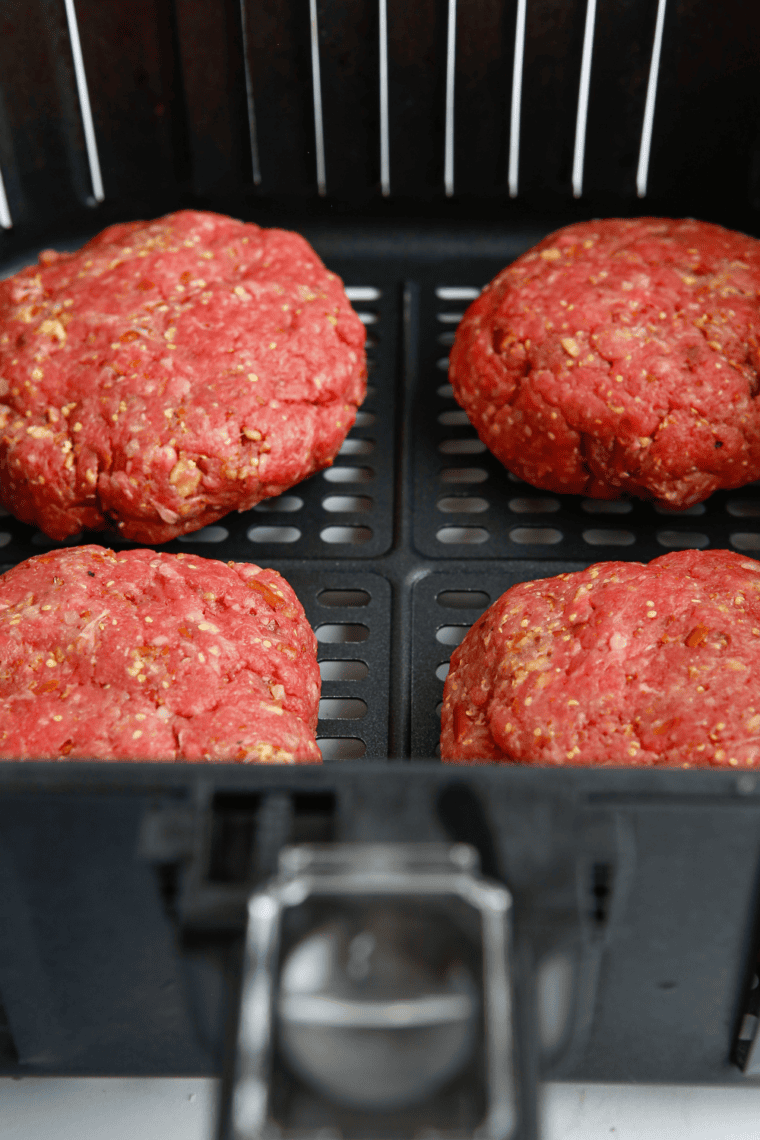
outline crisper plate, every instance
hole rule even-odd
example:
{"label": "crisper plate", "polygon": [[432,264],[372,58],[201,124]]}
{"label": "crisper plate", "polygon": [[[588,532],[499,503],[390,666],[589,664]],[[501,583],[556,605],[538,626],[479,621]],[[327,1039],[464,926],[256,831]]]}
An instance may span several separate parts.
{"label": "crisper plate", "polygon": [[[247,512],[230,514],[217,523],[158,548],[273,566],[291,580],[317,633],[324,681],[318,734],[325,759],[347,761],[365,758],[435,758],[438,744],[438,712],[448,656],[478,613],[513,583],[607,560],[648,561],[671,550],[725,548],[760,556],[760,484],[717,494],[684,512],[668,512],[636,500],[603,501],[539,491],[516,478],[489,454],[453,398],[447,376],[447,357],[460,316],[482,286],[541,235],[541,230],[488,231],[460,234],[300,227],[331,269],[340,275],[368,333],[369,394],[333,467]],[[0,519],[0,556],[5,567],[60,544],[7,516]],[[101,531],[69,541],[110,543],[114,537]]]}

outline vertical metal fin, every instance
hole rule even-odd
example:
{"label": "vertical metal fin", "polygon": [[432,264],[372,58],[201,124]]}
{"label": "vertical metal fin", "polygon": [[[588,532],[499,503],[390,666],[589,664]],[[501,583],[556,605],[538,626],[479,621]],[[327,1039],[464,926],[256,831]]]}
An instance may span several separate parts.
{"label": "vertical metal fin", "polygon": [[662,43],[666,0],[658,0],[658,4],[654,38],[648,82],[636,180],[637,196],[641,198],[646,197],[653,126]]}
{"label": "vertical metal fin", "polygon": [[256,125],[255,109],[250,64],[247,29],[246,0],[240,0],[240,11],[247,107],[253,183],[257,186],[261,184],[261,175]]}
{"label": "vertical metal fin", "polygon": [[0,226],[5,229],[10,229],[13,225],[8,202],[4,182],[0,171]]}
{"label": "vertical metal fin", "polygon": [[379,54],[380,110],[380,176],[382,196],[390,196],[389,118],[388,63],[388,37],[387,0],[379,0]]}
{"label": "vertical metal fin", "polygon": [[82,122],[93,193],[93,197],[96,202],[102,202],[105,198],[92,114],[74,3],[74,0],[64,0]]}
{"label": "vertical metal fin", "polygon": [[456,39],[456,0],[448,0],[447,56],[446,69],[445,143],[444,162],[444,184],[446,196],[451,197],[454,193],[454,97],[455,75]]}
{"label": "vertical metal fin", "polygon": [[575,199],[581,197],[582,191],[587,119],[593,46],[596,9],[596,0],[587,0],[577,111],[572,176],[572,188]]}
{"label": "vertical metal fin", "polygon": [[521,102],[526,16],[526,0],[518,0],[517,6],[513,70],[510,127],[508,181],[510,197],[516,197],[518,192],[518,179],[520,136]]}
{"label": "vertical metal fin", "polygon": [[325,197],[326,191],[325,152],[320,71],[318,29],[316,0],[309,0],[313,94],[317,177],[318,194]]}

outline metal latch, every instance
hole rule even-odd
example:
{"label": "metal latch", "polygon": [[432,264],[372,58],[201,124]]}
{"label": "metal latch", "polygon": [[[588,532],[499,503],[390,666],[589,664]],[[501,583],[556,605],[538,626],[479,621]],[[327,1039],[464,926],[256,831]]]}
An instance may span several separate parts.
{"label": "metal latch", "polygon": [[505,1140],[515,1134],[517,1117],[514,1066],[511,949],[511,895],[505,887],[480,878],[477,852],[467,844],[316,844],[286,848],[280,853],[278,877],[250,897],[234,1073],[221,1133],[234,1140],[313,1135],[327,1138],[433,1136]]}

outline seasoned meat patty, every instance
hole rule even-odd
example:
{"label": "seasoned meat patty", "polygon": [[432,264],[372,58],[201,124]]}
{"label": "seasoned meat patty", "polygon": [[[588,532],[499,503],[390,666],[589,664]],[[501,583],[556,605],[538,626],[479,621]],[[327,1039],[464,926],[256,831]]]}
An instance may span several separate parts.
{"label": "seasoned meat patty", "polygon": [[314,635],[289,584],[275,572],[248,565],[143,550],[113,551],[86,545],[44,554],[23,562],[0,577],[0,759],[74,759],[168,761],[320,762],[315,737],[320,686]]}
{"label": "seasoned meat patty", "polygon": [[482,615],[453,654],[445,686],[442,716],[441,755],[448,761],[495,761],[528,764],[590,766],[752,767],[760,763],[760,563],[725,550],[689,550],[660,556],[649,564],[606,562],[579,572],[514,585]]}
{"label": "seasoned meat patty", "polygon": [[337,277],[326,269],[308,243],[295,233],[264,229],[215,214],[184,211],[154,221],[111,226],[74,254],[41,253],[39,265],[0,283],[0,499],[13,514],[58,540],[112,523],[125,539],[158,544],[212,522],[232,509],[245,510],[331,464],[352,424],[366,388],[365,333]]}
{"label": "seasoned meat patty", "polygon": [[510,470],[538,488],[608,499],[629,493],[678,510],[701,501],[717,489],[739,487],[760,477],[760,410],[757,403],[760,363],[760,241],[708,223],[647,218],[630,220],[611,219],[568,226],[551,235],[499,274],[465,313],[451,355],[450,374],[454,392],[484,442]]}

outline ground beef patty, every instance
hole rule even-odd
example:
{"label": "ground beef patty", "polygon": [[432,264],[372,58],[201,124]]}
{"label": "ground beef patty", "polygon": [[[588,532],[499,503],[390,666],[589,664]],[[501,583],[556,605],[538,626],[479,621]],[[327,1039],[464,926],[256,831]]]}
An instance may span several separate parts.
{"label": "ground beef patty", "polygon": [[364,328],[348,302],[339,277],[327,271],[307,242],[295,233],[264,229],[215,214],[185,211],[154,221],[111,226],[74,254],[41,253],[39,264],[0,284],[0,498],[12,513],[58,539],[114,521],[124,538],[140,542],[162,542],[210,523],[232,509],[245,510],[330,464],[352,425],[366,389]]}
{"label": "ground beef patty", "polygon": [[247,564],[223,563],[194,556],[137,550],[116,553],[93,545],[62,550],[32,558],[0,576],[0,759],[77,759],[174,761],[320,762],[315,738],[320,685],[315,637],[289,584],[275,572]]}
{"label": "ground beef patty", "polygon": [[704,499],[719,487],[737,487],[760,477],[760,412],[757,407],[760,317],[760,241],[703,222],[654,219],[610,220],[572,225],[551,235],[497,276],[465,313],[451,355],[450,374],[454,392],[484,442],[509,469],[538,488],[608,499],[631,493],[679,510]]}
{"label": "ground beef patty", "polygon": [[751,766],[760,763],[760,563],[729,551],[687,551],[664,555],[647,565],[617,562],[600,563],[580,572],[520,584],[507,591],[476,623],[452,656],[444,694],[440,751],[444,760],[482,760],[551,765],[676,766],[680,767]]}

